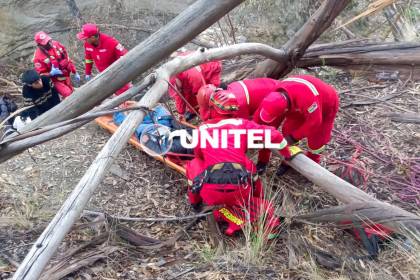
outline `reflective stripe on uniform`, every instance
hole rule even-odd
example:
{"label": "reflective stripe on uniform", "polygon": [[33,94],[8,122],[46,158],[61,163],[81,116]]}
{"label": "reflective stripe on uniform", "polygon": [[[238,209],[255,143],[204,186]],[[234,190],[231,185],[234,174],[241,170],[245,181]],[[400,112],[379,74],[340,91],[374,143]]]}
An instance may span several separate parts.
{"label": "reflective stripe on uniform", "polygon": [[250,98],[249,91],[247,87],[243,81],[238,81],[239,83],[242,87],[245,93],[246,98],[247,102],[247,105],[251,104],[250,103]]}
{"label": "reflective stripe on uniform", "polygon": [[87,64],[92,63],[93,63],[93,60],[89,59],[85,59],[85,63],[89,63]]}
{"label": "reflective stripe on uniform", "polygon": [[239,226],[240,224],[241,226],[244,222],[243,220],[237,217],[226,208],[222,208],[218,210],[220,211],[219,212],[230,221]]}
{"label": "reflective stripe on uniform", "polygon": [[287,78],[284,80],[282,81],[290,81],[299,83],[304,84],[308,87],[315,96],[318,96],[319,94],[319,93],[314,85],[310,82],[306,80],[300,78],[296,78],[290,77],[292,78]]}
{"label": "reflective stripe on uniform", "polygon": [[56,79],[59,81],[64,81],[68,78],[64,77],[57,77]]}
{"label": "reflective stripe on uniform", "polygon": [[325,145],[324,145],[318,149],[312,150],[311,148],[310,151],[313,155],[314,154],[318,154],[322,153],[325,149]]}
{"label": "reflective stripe on uniform", "polygon": [[284,139],[277,145],[279,145],[278,148],[280,150],[284,149],[287,145],[288,143],[286,139]]}

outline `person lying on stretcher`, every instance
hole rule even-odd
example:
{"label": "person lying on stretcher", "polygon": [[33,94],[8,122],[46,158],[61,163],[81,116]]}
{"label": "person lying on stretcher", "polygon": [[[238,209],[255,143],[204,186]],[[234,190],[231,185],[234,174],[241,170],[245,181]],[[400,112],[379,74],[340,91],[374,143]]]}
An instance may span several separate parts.
{"label": "person lying on stretcher", "polygon": [[[154,155],[162,155],[168,153],[174,153],[180,155],[192,155],[194,150],[184,148],[180,143],[180,137],[175,137],[169,141],[169,137],[168,136],[169,132],[180,129],[185,129],[191,133],[191,128],[186,127],[175,120],[175,119],[163,105],[159,104],[149,113],[145,116],[142,123],[137,128],[135,132],[136,138],[148,149],[147,153]],[[120,125],[126,117],[126,113],[118,112],[113,114],[113,120],[116,125]]]}

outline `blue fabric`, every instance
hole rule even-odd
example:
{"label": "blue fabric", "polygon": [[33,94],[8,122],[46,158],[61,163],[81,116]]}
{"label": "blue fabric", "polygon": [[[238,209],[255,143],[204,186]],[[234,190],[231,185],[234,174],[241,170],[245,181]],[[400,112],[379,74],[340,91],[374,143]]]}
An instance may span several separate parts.
{"label": "blue fabric", "polygon": [[[173,118],[168,110],[162,105],[157,105],[150,113],[146,115],[142,122],[137,128],[135,132],[137,138],[140,138],[141,134],[145,128],[149,125],[154,123],[163,125],[170,128],[171,130],[173,127],[172,122]],[[116,125],[120,125],[124,120],[126,116],[122,112],[118,112],[113,114],[113,120]]]}

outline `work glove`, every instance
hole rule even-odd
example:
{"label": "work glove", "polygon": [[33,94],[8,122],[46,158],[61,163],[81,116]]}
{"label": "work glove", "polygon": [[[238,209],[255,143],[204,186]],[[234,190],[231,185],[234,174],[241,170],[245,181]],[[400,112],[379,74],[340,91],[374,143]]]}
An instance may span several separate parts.
{"label": "work glove", "polygon": [[[289,161],[293,159],[297,154],[302,153],[302,150],[297,146],[289,146],[282,150],[280,150],[280,152],[285,158],[285,160]],[[276,175],[279,177],[285,174],[290,167],[290,166],[286,164],[288,163],[282,162],[278,168],[277,167]]]}
{"label": "work glove", "polygon": [[57,76],[58,75],[62,75],[63,73],[60,69],[56,68],[53,66],[52,67],[50,73],[49,73],[51,77]]}
{"label": "work glove", "polygon": [[74,75],[75,80],[79,83],[80,83],[81,79],[80,75],[76,72]]}
{"label": "work glove", "polygon": [[267,163],[258,162],[256,166],[257,171],[258,175],[263,175],[261,174],[265,173],[266,170],[268,165]]}
{"label": "work glove", "polygon": [[284,158],[289,161],[293,159],[296,155],[302,153],[302,150],[297,146],[295,146],[291,145],[293,146],[289,146],[285,149],[288,149],[290,154],[290,156],[286,157]]}
{"label": "work glove", "polygon": [[193,119],[196,115],[196,114],[190,112],[186,112],[184,115],[185,121],[187,121],[187,122]]}
{"label": "work glove", "polygon": [[91,80],[91,75],[85,75],[85,82],[87,82]]}

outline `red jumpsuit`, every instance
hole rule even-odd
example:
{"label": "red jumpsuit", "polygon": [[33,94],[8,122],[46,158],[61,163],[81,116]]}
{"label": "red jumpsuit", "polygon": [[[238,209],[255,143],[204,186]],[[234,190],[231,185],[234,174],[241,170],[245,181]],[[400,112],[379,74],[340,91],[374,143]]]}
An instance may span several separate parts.
{"label": "red jumpsuit", "polygon": [[266,96],[272,92],[277,90],[280,85],[280,81],[278,80],[267,78],[259,78],[253,79],[233,82],[228,85],[227,91],[234,93],[239,103],[238,117],[243,118],[249,119],[259,107],[262,101]]}
{"label": "red jumpsuit", "polygon": [[63,72],[63,75],[51,77],[51,79],[57,92],[64,98],[72,94],[73,90],[72,83],[70,77],[70,73],[76,74],[76,69],[73,63],[69,58],[65,47],[61,43],[52,40],[52,47],[48,50],[42,50],[38,47],[35,52],[33,60],[35,69],[40,75],[47,76],[49,77],[52,66],[59,69]]}
{"label": "red jumpsuit", "polygon": [[[339,100],[336,90],[331,86],[319,79],[308,75],[293,76],[281,81],[278,90],[285,92],[290,102],[289,107],[285,112],[279,112],[278,117],[271,122],[266,124],[278,128],[283,121],[282,132],[284,136],[291,135],[296,141],[307,137],[307,143],[310,150],[307,154],[310,158],[317,162],[321,159],[319,153],[330,140],[335,118],[339,105]],[[261,150],[259,157],[260,162],[268,163],[270,156],[270,150]],[[254,121],[258,123],[264,123],[260,117],[260,113],[262,106],[254,113]],[[275,92],[271,94],[279,94],[281,93]]]}
{"label": "red jumpsuit", "polygon": [[[197,92],[203,85],[210,84],[214,84],[216,87],[220,85],[220,81],[222,69],[222,63],[219,61],[213,61],[192,68],[178,74],[170,79],[170,84],[176,88],[190,105],[198,111],[198,105],[196,97]],[[170,95],[175,101],[177,110],[180,115],[184,115],[188,111],[194,113],[191,109],[170,85],[169,90]],[[190,53],[184,53],[180,56],[188,55]]]}
{"label": "red jumpsuit", "polygon": [[[240,136],[240,148],[234,147],[235,139],[235,135],[228,134],[227,148],[214,148],[209,145],[201,149],[200,144],[194,149],[195,159],[188,163],[186,169],[186,173],[189,183],[188,196],[191,204],[196,204],[203,202],[207,205],[225,205],[226,207],[214,212],[216,218],[223,220],[230,224],[226,233],[230,235],[241,228],[243,215],[238,214],[241,208],[247,208],[251,215],[251,221],[255,221],[258,217],[259,211],[252,211],[258,209],[273,214],[273,210],[269,203],[263,200],[263,193],[261,181],[256,176],[256,167],[246,154],[248,148],[247,141],[247,135],[250,129],[268,129],[271,133],[271,140],[285,157],[291,157],[285,140],[280,133],[272,127],[256,124],[255,122],[243,119],[222,119],[211,119],[200,126],[198,130],[206,130],[212,136],[214,130],[229,130],[242,129],[247,133]],[[217,184],[203,183],[200,193],[194,193],[190,190],[193,180],[207,169],[219,163],[237,163],[241,165],[255,178],[245,186],[229,184]],[[270,220],[273,226],[278,224],[278,220],[271,216]]]}
{"label": "red jumpsuit", "polygon": [[[100,73],[109,67],[109,66],[123,56],[128,52],[119,42],[118,40],[104,33],[100,33],[99,42],[99,46],[94,46],[90,44],[85,41],[84,45],[85,53],[85,75],[91,75],[92,72],[93,62]],[[120,95],[127,90],[132,87],[132,83],[128,83],[116,92],[116,95]]]}

